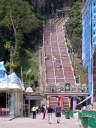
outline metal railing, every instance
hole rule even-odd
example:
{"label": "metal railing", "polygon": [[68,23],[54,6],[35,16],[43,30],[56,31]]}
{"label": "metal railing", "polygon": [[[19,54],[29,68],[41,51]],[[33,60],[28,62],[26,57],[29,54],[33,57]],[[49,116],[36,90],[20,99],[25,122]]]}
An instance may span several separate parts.
{"label": "metal railing", "polygon": [[45,87],[47,86],[39,87],[36,89],[36,93],[76,93],[74,92],[79,93],[87,93],[87,86],[78,85],[80,86],[76,85],[74,86],[70,85],[72,86],[49,86]]}

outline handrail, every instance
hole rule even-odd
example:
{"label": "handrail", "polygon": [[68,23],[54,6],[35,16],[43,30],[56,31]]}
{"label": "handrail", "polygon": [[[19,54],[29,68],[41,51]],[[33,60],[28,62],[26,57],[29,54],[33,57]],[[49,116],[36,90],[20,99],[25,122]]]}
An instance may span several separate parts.
{"label": "handrail", "polygon": [[[76,84],[75,76],[74,75],[74,71],[72,65],[72,64],[68,50],[67,43],[64,37],[64,41],[67,52],[70,65],[71,66],[72,74],[74,78],[75,83],[73,84]],[[64,29],[61,30],[65,33]],[[65,23],[64,22],[64,24],[65,24]]]}
{"label": "handrail", "polygon": [[50,32],[50,41],[51,53],[53,66],[53,70],[54,74],[55,83],[56,85],[56,76],[54,63],[53,56],[52,43],[52,32]]}
{"label": "handrail", "polygon": [[62,69],[64,81],[65,84],[66,79],[65,81],[64,69],[62,61],[62,58],[60,49],[58,40],[57,27],[56,25],[56,40],[59,52],[60,60],[62,67]]}
{"label": "handrail", "polygon": [[42,90],[41,87],[38,87],[37,91],[38,90],[37,92],[39,93],[43,93],[41,92],[45,93],[43,92],[48,93],[67,93],[65,92],[70,93],[76,93],[74,92],[79,93],[87,93],[87,88],[83,90],[82,87],[82,86],[77,87],[79,86],[70,86],[69,90],[68,88],[65,87],[67,86],[61,86],[51,85],[53,86],[48,86],[44,87],[46,86],[42,87]]}
{"label": "handrail", "polygon": [[45,57],[44,44],[44,40],[45,42],[44,37],[44,33],[43,36],[43,44],[42,51],[43,57],[44,61],[43,59],[44,69],[44,78],[46,83],[45,83],[47,87],[47,83],[46,80],[47,82],[46,73],[46,66],[45,61]]}

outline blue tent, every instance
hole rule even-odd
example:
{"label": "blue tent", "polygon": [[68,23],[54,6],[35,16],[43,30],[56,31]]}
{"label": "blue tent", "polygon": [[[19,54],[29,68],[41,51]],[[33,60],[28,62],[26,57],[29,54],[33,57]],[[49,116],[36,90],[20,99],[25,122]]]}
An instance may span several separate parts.
{"label": "blue tent", "polygon": [[7,72],[6,71],[6,69],[4,65],[4,61],[1,61],[0,64],[0,72],[3,71]]}
{"label": "blue tent", "polygon": [[22,82],[18,76],[17,76],[15,72],[14,72],[8,76],[8,80],[9,88],[12,89],[19,89],[24,90],[24,86]]}
{"label": "blue tent", "polygon": [[3,88],[8,87],[10,89],[19,89],[24,90],[24,86],[21,81],[19,77],[17,76],[15,72],[14,72],[9,75],[6,74],[6,69],[4,65],[4,62],[2,62],[4,61],[0,62],[0,87]]}
{"label": "blue tent", "polygon": [[4,65],[4,61],[1,61],[0,64],[0,83],[7,83],[7,77],[6,70]]}
{"label": "blue tent", "polygon": [[82,13],[82,23],[83,27],[82,30],[83,28],[82,39],[82,54],[83,66],[86,71],[87,68],[88,72],[88,93],[89,97],[87,98],[93,97],[93,87],[94,87],[93,83],[94,85],[93,80],[93,55],[96,50],[96,0],[86,0],[86,2],[83,8]]}

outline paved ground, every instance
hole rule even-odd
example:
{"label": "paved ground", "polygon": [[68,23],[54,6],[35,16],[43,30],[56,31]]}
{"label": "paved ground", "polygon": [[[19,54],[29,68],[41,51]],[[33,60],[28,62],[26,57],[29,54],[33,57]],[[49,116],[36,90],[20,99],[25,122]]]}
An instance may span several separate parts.
{"label": "paved ground", "polygon": [[39,116],[38,114],[37,119],[27,118],[17,118],[13,120],[9,121],[9,118],[0,118],[0,128],[80,128],[80,127],[79,123],[77,119],[77,115],[75,115],[74,119],[65,119],[64,116],[62,116],[61,121],[59,125],[56,123],[56,118],[53,114],[52,123],[53,124],[48,124],[47,115],[45,120],[42,120],[42,116],[40,114]]}

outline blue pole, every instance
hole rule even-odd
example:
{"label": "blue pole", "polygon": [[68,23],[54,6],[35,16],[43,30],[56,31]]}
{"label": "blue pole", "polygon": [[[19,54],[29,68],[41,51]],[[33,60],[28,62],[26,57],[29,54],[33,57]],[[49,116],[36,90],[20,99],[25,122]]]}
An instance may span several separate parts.
{"label": "blue pole", "polygon": [[90,20],[91,24],[91,36],[90,45],[91,45],[90,47],[91,51],[90,49],[90,54],[91,68],[91,104],[93,104],[93,96],[94,98],[93,89],[93,60],[92,47],[92,33],[93,35],[92,30],[92,0],[90,0],[90,6],[91,16]]}
{"label": "blue pole", "polygon": [[14,110],[15,106],[15,102],[14,99],[15,101],[14,92],[11,92],[10,97],[10,118],[14,118],[15,116],[15,108]]}

